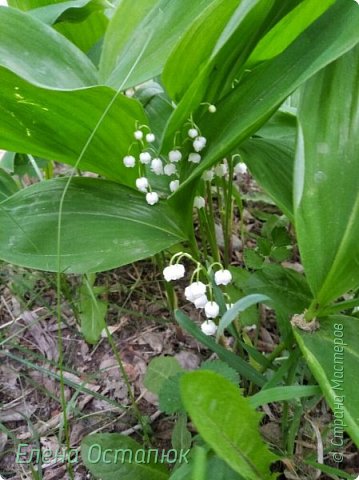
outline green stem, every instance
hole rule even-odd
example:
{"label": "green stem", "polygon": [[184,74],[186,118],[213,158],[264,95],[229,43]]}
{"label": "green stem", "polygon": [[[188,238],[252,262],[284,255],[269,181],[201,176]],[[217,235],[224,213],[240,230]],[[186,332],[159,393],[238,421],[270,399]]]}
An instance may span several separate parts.
{"label": "green stem", "polygon": [[199,209],[198,212],[198,219],[200,234],[202,245],[202,254],[203,252],[205,262],[207,262],[208,258],[207,253],[208,246],[207,241],[205,230],[205,220],[203,217],[203,212],[200,211],[203,209]]}
{"label": "green stem", "polygon": [[266,366],[261,368],[259,372],[264,373],[273,363],[276,358],[287,348],[287,344],[284,342],[283,342],[279,344],[267,358],[267,359],[270,363]]}
{"label": "green stem", "polygon": [[240,236],[242,244],[242,249],[244,248],[245,242],[244,218],[243,214],[244,210],[243,203],[240,192],[237,188],[233,188],[233,183],[232,186],[232,194],[238,208],[240,216]]}
{"label": "green stem", "polygon": [[190,237],[189,236],[189,241],[193,257],[197,260],[200,260],[201,254],[200,250],[199,250],[197,242],[194,231],[194,227],[193,229],[192,227]]}
{"label": "green stem", "polygon": [[[288,444],[289,426],[289,404],[286,400],[283,405],[282,425],[283,441],[284,448],[286,448]],[[289,370],[288,375],[286,380],[286,384],[290,386],[291,385],[293,384],[295,376],[297,370],[298,362],[295,362],[291,367]],[[290,354],[294,353],[294,348],[292,347],[290,351]]]}
{"label": "green stem", "polygon": [[233,176],[234,168],[233,161],[231,158],[228,162],[229,166],[229,179],[227,183],[223,178],[224,184],[228,184],[227,192],[225,199],[225,219],[224,232],[225,244],[224,261],[226,268],[230,264],[232,256],[232,237],[233,215]]}
{"label": "green stem", "polygon": [[304,318],[307,322],[309,322],[316,318],[317,315],[320,308],[320,307],[316,299],[313,299],[308,309],[305,313]]}
{"label": "green stem", "polygon": [[[177,297],[175,291],[171,282],[164,281],[165,288],[167,301],[169,310],[173,314],[177,307]],[[165,262],[165,256],[163,252],[161,254],[157,254],[155,257],[157,265],[160,271],[162,272],[164,268]]]}
{"label": "green stem", "polygon": [[220,262],[220,255],[218,247],[216,240],[215,223],[215,215],[211,189],[211,185],[208,181],[206,186],[207,190],[207,197],[208,215],[206,211],[206,217],[208,228],[208,235],[211,247],[212,256],[215,261]]}
{"label": "green stem", "polygon": [[[65,391],[65,385],[63,364],[64,360],[63,352],[62,325],[62,309],[61,300],[62,296],[61,281],[61,274],[58,270],[56,279],[57,301],[57,332],[58,354],[58,360],[57,364],[59,372],[60,386],[60,402],[63,414],[63,428],[65,436],[65,442],[67,450],[69,451],[71,446],[70,443],[70,433],[68,420],[67,415],[67,405]],[[71,464],[67,464],[66,467],[68,473],[71,480],[74,480],[74,475],[73,468]],[[60,434],[59,443],[61,444],[62,440]]]}

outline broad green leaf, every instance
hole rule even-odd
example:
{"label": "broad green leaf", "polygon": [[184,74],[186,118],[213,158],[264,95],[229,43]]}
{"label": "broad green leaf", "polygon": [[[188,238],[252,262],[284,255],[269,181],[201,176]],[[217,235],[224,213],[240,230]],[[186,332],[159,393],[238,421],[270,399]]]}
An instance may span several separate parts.
{"label": "broad green leaf", "polygon": [[216,115],[206,114],[200,126],[203,134],[208,140],[208,146],[203,160],[175,194],[179,195],[184,187],[216,162],[237,147],[240,143],[258,130],[285,99],[305,81],[334,60],[350,50],[359,42],[358,32],[359,10],[354,2],[349,2],[345,0],[338,1],[311,25],[281,54],[248,73],[238,85],[225,97],[217,105]]}
{"label": "broad green leaf", "polygon": [[159,407],[161,411],[167,414],[172,414],[185,411],[181,398],[180,387],[180,380],[185,373],[181,372],[167,378],[162,385],[159,394]]}
{"label": "broad green leaf", "polygon": [[[197,122],[198,107],[202,108],[202,113],[207,111],[207,107],[200,107],[201,102],[216,102],[227,93],[227,89],[232,90],[232,83],[236,77],[241,77],[245,62],[255,45],[269,26],[268,18],[272,16],[271,8],[275,2],[274,0],[243,0],[239,5],[233,16],[220,36],[220,31],[214,30],[217,35],[217,43],[212,31],[212,26],[217,20],[214,11],[208,18],[205,26],[202,25],[202,17],[198,18],[182,41],[185,45],[187,36],[191,37],[198,27],[211,38],[212,51],[210,55],[206,55],[208,48],[204,40],[201,51],[202,55],[196,61],[201,62],[201,67],[194,70],[193,82],[189,85],[187,89],[183,89],[183,96],[169,120],[163,137],[162,146],[163,150],[169,149],[177,132],[183,130],[184,125],[188,123],[188,119],[196,113],[195,118]],[[165,86],[175,95],[179,95],[174,68],[176,63],[180,64],[193,56],[188,56],[180,42],[178,55],[175,50],[168,61],[170,66],[165,65],[164,76]],[[278,6],[275,16],[283,8]],[[170,87],[174,78],[175,85]]]}
{"label": "broad green leaf", "polygon": [[153,359],[149,364],[143,382],[145,387],[152,392],[158,395],[165,381],[172,376],[182,371],[182,369],[178,361],[173,357],[167,357],[161,356]]}
{"label": "broad green leaf", "polygon": [[[216,456],[210,455],[212,456],[207,456],[206,465],[205,480],[244,480],[244,478],[228,466],[226,462]],[[194,463],[192,459],[188,464],[184,464],[179,468],[171,475],[170,480],[194,480]]]}
{"label": "broad green leaf", "polygon": [[[155,254],[184,239],[182,231],[176,223],[172,210],[165,204],[159,204],[152,207],[146,204],[144,196],[125,187],[105,180],[74,177],[71,182],[63,204],[61,239],[61,271],[80,273],[98,272],[124,265]],[[0,258],[12,263],[40,270],[57,271],[58,267],[57,244],[57,230],[60,200],[67,181],[66,177],[54,180],[45,181],[22,190],[0,204]]]}
{"label": "broad green leaf", "polygon": [[344,316],[331,316],[320,319],[320,329],[314,332],[305,332],[295,328],[295,336],[308,365],[319,384],[326,399],[338,419],[337,423],[339,430],[343,427],[359,448],[359,409],[357,380],[359,365],[359,355],[358,351],[359,337],[359,318]]}
{"label": "broad green leaf", "polygon": [[297,109],[283,105],[255,134],[255,138],[259,137],[265,140],[284,140],[294,145],[295,143],[297,132],[297,116],[296,118]]}
{"label": "broad green leaf", "polygon": [[270,32],[261,40],[248,61],[248,67],[256,63],[267,60],[283,52],[292,41],[331,6],[336,0],[324,0],[319,2],[316,0],[304,0],[297,7],[292,10],[270,30]]}
{"label": "broad green leaf", "polygon": [[205,64],[211,60],[212,53],[222,33],[234,12],[238,6],[238,0],[228,0],[224,2],[221,0],[214,0],[205,8],[203,12],[187,31],[174,50],[166,63],[162,78],[164,83],[167,87],[168,92],[174,101],[178,102],[182,97]]}
{"label": "broad green leaf", "polygon": [[[74,165],[92,135],[92,141],[88,144],[79,166],[83,170],[88,170],[132,186],[138,173],[123,166],[122,160],[133,140],[133,133],[137,122],[146,123],[146,117],[139,102],[119,94],[114,101],[115,92],[107,87],[94,87],[70,91],[46,90],[29,83],[7,70],[0,67],[1,89],[0,118],[0,147],[10,151],[25,153]],[[109,111],[105,113],[112,101],[113,103]]]}
{"label": "broad green leaf", "polygon": [[200,370],[209,370],[214,372],[222,376],[235,385],[239,385],[239,376],[237,372],[223,361],[219,360],[207,360],[201,364]]}
{"label": "broad green leaf", "polygon": [[44,6],[63,2],[63,0],[7,0],[8,5],[21,10],[28,10],[33,9]]}
{"label": "broad green leaf", "polygon": [[295,222],[301,256],[309,283],[318,303],[323,306],[334,300],[348,290],[359,286],[359,172],[359,95],[359,47],[357,47],[321,72],[306,85],[303,91],[299,115],[299,134],[296,160],[294,201],[295,213]]}
{"label": "broad green leaf", "polygon": [[[48,26],[27,14],[8,7],[0,7],[0,65],[7,68],[29,82],[42,86],[61,89],[72,89],[97,84],[97,73],[95,67],[85,55],[67,40]],[[20,92],[13,91],[13,100],[24,104]],[[1,89],[3,82],[3,70],[0,74]]]}
{"label": "broad green leaf", "polygon": [[103,39],[109,22],[108,18],[104,11],[100,9],[95,11],[80,22],[66,21],[66,18],[54,25],[54,29],[64,36],[85,53],[93,60],[93,54],[92,50],[98,48],[100,51],[96,53],[96,67],[98,64],[102,46]]}
{"label": "broad green leaf", "polygon": [[219,358],[239,373],[242,377],[247,379],[259,386],[265,385],[265,377],[256,370],[248,363],[240,357],[229,351],[217,343],[211,338],[202,333],[196,324],[180,310],[176,310],[175,315],[176,319],[180,326],[193,336],[203,345],[217,354]]}
{"label": "broad green leaf", "polygon": [[246,268],[255,270],[256,269],[261,269],[264,264],[265,259],[262,255],[253,249],[249,248],[244,248],[243,253],[243,260],[245,264]]}
{"label": "broad green leaf", "polygon": [[174,109],[171,99],[169,98],[161,84],[153,81],[150,81],[136,89],[135,98],[139,100],[144,107],[149,120],[149,125],[152,131],[156,136],[156,140],[154,144],[155,147],[159,147],[159,141],[166,124]]}
{"label": "broad green leaf", "polygon": [[19,189],[18,185],[16,183],[10,174],[5,171],[4,169],[0,168],[0,202],[10,196],[17,192]]}
{"label": "broad green leaf", "polygon": [[310,290],[304,276],[293,270],[284,268],[279,265],[266,265],[263,269],[252,274],[248,280],[240,286],[246,294],[264,294],[271,298],[270,306],[275,309],[277,315],[277,319],[282,335],[285,336],[291,332],[290,323],[290,319],[294,314],[303,312],[310,305],[312,298]]}
{"label": "broad green leaf", "polygon": [[244,297],[237,301],[231,308],[226,311],[220,320],[218,327],[217,334],[217,339],[222,335],[225,329],[229,327],[239,314],[248,308],[258,303],[267,303],[271,299],[265,295],[257,294],[252,294]]}
{"label": "broad green leaf", "polygon": [[[104,480],[166,480],[170,477],[165,466],[154,462],[154,452],[150,450],[146,450],[138,443],[130,437],[114,433],[112,434],[98,434],[90,435],[84,438],[81,443],[81,457],[85,465],[88,469],[95,477]],[[102,460],[96,461],[100,455]],[[147,457],[151,460],[147,462]]]}
{"label": "broad green leaf", "polygon": [[13,173],[14,172],[15,164],[15,159],[16,153],[12,152],[5,152],[2,156],[0,152],[0,167],[9,173]]}
{"label": "broad green leaf", "polygon": [[[167,414],[171,414],[185,411],[181,398],[180,389],[180,382],[184,372],[183,370],[168,377],[161,385],[159,393],[159,406],[161,411]],[[239,382],[239,377],[238,373],[224,362],[220,360],[216,360],[214,361],[206,361],[201,365],[200,370],[207,370],[215,372],[237,386]]]}
{"label": "broad green leaf", "polygon": [[28,13],[44,23],[51,25],[58,21],[69,20],[74,21],[78,21],[87,17],[92,11],[103,8],[103,2],[100,0],[71,0],[44,6],[30,10]]}
{"label": "broad green leaf", "polygon": [[81,330],[87,342],[94,344],[98,341],[105,326],[105,317],[108,307],[107,303],[97,298],[96,291],[93,285],[96,277],[93,273],[92,275],[84,275],[83,278],[82,284],[79,291],[80,295],[79,308],[79,315],[81,322]]}
{"label": "broad green leaf", "polygon": [[209,444],[219,457],[223,459],[231,468],[249,480],[256,480],[275,479],[275,475],[270,473],[270,466],[277,458],[267,448],[258,431],[261,416],[251,406],[249,400],[241,395],[238,388],[215,373],[207,371],[198,371],[185,374],[181,381],[182,399],[191,418],[203,439]]}
{"label": "broad green leaf", "polygon": [[258,182],[268,194],[288,217],[289,219],[293,219],[293,183],[294,161],[294,146],[290,141],[282,140],[273,140],[258,138],[253,138],[241,144],[239,151],[243,160],[249,168],[251,173]]}
{"label": "broad green leaf", "polygon": [[[174,46],[185,30],[196,18],[213,0],[136,0],[121,0],[116,12],[110,22],[105,38],[103,54],[100,66],[100,81],[117,88],[121,85],[132,66],[131,76],[127,78],[124,88],[139,84],[156,76],[161,73],[164,64]],[[140,54],[142,60],[136,62]]]}

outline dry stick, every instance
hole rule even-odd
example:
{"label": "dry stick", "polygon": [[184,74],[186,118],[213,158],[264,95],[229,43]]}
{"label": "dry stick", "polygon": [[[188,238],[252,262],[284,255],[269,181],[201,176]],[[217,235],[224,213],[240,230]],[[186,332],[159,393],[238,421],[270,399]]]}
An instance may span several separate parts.
{"label": "dry stick", "polygon": [[[125,84],[132,74],[135,68],[142,57],[151,39],[152,35],[151,34],[135,62],[127,75],[102,114],[82,149],[69,177],[66,183],[60,199],[58,216],[57,231],[57,313],[58,335],[58,342],[59,356],[58,363],[60,375],[60,392],[61,404],[64,415],[64,427],[66,439],[66,445],[69,450],[70,448],[70,439],[67,419],[66,408],[65,387],[63,375],[63,345],[61,333],[61,241],[62,217],[65,198],[71,182],[80,163],[103,121],[114,104]],[[71,479],[74,479],[73,475],[72,466],[70,465],[69,472]],[[142,421],[142,415],[139,420]]]}

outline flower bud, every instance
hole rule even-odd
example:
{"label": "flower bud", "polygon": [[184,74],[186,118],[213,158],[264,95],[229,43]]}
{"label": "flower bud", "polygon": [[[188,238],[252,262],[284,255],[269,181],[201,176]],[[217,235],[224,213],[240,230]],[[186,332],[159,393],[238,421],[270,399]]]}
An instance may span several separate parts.
{"label": "flower bud", "polygon": [[208,110],[210,113],[215,113],[217,110],[215,106],[216,105],[211,105],[213,104],[209,105]]}
{"label": "flower bud", "polygon": [[169,187],[171,192],[175,192],[179,187],[179,180],[174,180],[170,182]]}
{"label": "flower bud", "polygon": [[189,137],[194,139],[195,138],[198,136],[198,130],[194,128],[192,128],[188,130],[188,135]]}
{"label": "flower bud", "polygon": [[136,130],[134,133],[134,138],[137,140],[141,140],[143,137],[143,132],[140,130]]}

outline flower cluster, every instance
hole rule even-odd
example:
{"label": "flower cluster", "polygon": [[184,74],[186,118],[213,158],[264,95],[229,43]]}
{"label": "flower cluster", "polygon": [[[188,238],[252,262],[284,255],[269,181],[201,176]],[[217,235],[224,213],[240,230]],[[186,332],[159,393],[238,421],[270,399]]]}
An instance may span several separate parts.
{"label": "flower cluster", "polygon": [[[207,182],[212,182],[215,177],[222,178],[228,178],[229,171],[228,162],[225,157],[222,161],[213,168],[205,171],[202,175],[202,179]],[[246,164],[242,162],[239,162],[234,165],[233,172],[233,176],[236,177],[241,176],[247,174],[248,170]]]}
{"label": "flower cluster", "polygon": [[[215,335],[217,326],[214,320],[217,319],[220,313],[220,307],[213,299],[213,293],[210,279],[212,270],[216,266],[220,267],[214,274],[214,283],[218,286],[227,286],[232,280],[232,275],[230,271],[224,268],[216,262],[206,269],[196,261],[197,267],[192,276],[190,284],[185,288],[184,293],[186,300],[192,303],[196,309],[203,311],[206,319],[201,326],[202,332],[206,335]],[[164,268],[163,273],[165,280],[168,282],[181,279],[185,276],[185,268],[181,261],[182,256],[192,259],[189,254],[179,253],[172,258],[170,265]],[[208,280],[208,283],[203,283],[199,278],[201,271]],[[231,308],[231,304],[227,304],[227,308]],[[176,260],[176,263],[172,263]]]}
{"label": "flower cluster", "polygon": [[[136,186],[139,191],[146,194],[146,200],[149,205],[153,205],[158,203],[160,197],[158,193],[153,191],[146,175],[146,167],[156,175],[163,175],[171,177],[168,186],[169,192],[174,193],[180,186],[178,164],[182,161],[184,156],[180,146],[175,145],[171,151],[166,155],[159,155],[152,146],[156,139],[155,135],[150,131],[147,125],[137,126],[133,134],[135,141],[130,147],[127,155],[123,157],[123,163],[126,168],[134,168],[138,165],[139,175],[136,181]],[[187,161],[194,164],[199,164],[202,159],[201,153],[205,148],[207,144],[207,140],[200,132],[199,128],[195,125],[191,118],[190,123],[190,127],[187,132],[187,138],[192,144],[193,151],[188,154]],[[130,152],[133,146],[139,147],[140,152],[137,158]],[[216,109],[215,105],[207,104],[209,113],[215,113]]]}

